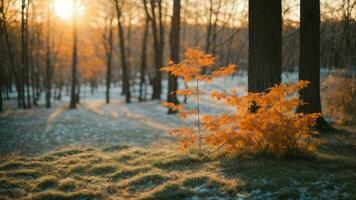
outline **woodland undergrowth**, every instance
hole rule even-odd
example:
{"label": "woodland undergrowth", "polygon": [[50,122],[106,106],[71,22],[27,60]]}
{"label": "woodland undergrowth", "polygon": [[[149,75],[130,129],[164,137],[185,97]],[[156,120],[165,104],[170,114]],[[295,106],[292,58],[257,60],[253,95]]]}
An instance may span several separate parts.
{"label": "woodland undergrowth", "polygon": [[[296,108],[304,102],[299,99],[298,92],[299,90],[308,86],[309,81],[300,81],[299,83],[281,84],[273,87],[262,93],[249,93],[246,95],[242,95],[235,91],[224,92],[215,90],[211,91],[203,90],[199,85],[201,82],[210,83],[213,79],[232,75],[236,71],[236,66],[231,64],[225,67],[215,67],[215,59],[212,55],[206,54],[198,49],[189,49],[185,54],[185,59],[179,63],[171,63],[160,70],[181,78],[186,82],[194,82],[186,89],[176,91],[177,95],[184,95],[196,100],[196,105],[195,109],[188,109],[185,105],[166,102],[162,103],[162,105],[178,112],[180,118],[196,117],[197,121],[197,125],[193,127],[180,127],[171,131],[171,134],[178,138],[180,145],[180,149],[185,150],[192,148],[198,148],[199,154],[210,154],[218,152],[233,155],[231,154],[247,157],[260,154],[269,154],[277,157],[281,157],[292,154],[309,153],[315,151],[317,143],[313,136],[318,133],[311,128],[315,125],[317,118],[321,115],[318,113],[310,114],[296,113]],[[225,112],[220,114],[212,115],[205,114],[201,112],[200,98],[203,94],[208,94],[217,101],[222,102],[232,112]],[[251,106],[253,105],[257,108],[252,111]]]}

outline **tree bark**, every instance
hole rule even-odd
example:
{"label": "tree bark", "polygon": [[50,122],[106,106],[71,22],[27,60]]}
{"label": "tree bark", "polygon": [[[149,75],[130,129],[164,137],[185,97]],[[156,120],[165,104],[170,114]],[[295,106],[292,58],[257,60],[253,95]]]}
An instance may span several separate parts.
{"label": "tree bark", "polygon": [[206,41],[205,52],[208,53],[210,52],[210,45],[211,37],[212,27],[212,23],[213,7],[213,1],[211,0],[209,0],[209,12],[208,23],[206,37]]}
{"label": "tree bark", "polygon": [[26,0],[22,0],[21,9],[21,56],[20,75],[20,89],[21,103],[23,108],[27,108],[26,102],[25,99],[25,83],[26,75],[25,77],[26,71],[26,52],[27,54],[26,47],[26,42],[25,33],[26,29],[25,14],[26,4]]}
{"label": "tree bark", "polygon": [[140,83],[139,96],[139,100],[140,102],[143,101],[143,87],[146,81],[146,77],[145,79],[146,73],[145,75],[146,68],[147,62],[146,64],[147,58],[147,42],[149,30],[149,19],[150,18],[146,17],[145,28],[143,36],[142,44],[141,57],[142,60],[140,68]]}
{"label": "tree bark", "polygon": [[[148,16],[152,23],[151,22],[153,41],[154,50],[155,70],[155,75],[153,78],[153,88],[152,99],[154,100],[158,100],[161,98],[162,86],[162,74],[160,70],[160,69],[163,65],[163,59],[164,37],[164,33],[162,21],[162,4],[161,0],[150,0],[151,10],[151,14],[149,14],[148,9],[146,4],[146,0],[143,0],[146,13],[147,17]],[[157,7],[158,7],[158,22],[157,24],[156,8]]]}
{"label": "tree bark", "polygon": [[[3,99],[5,96],[5,91],[4,93],[5,87],[6,78],[5,75],[5,71],[3,67],[2,66],[3,61],[2,63],[1,61],[0,68],[0,112],[3,112]],[[1,54],[1,50],[0,52]]]}
{"label": "tree bark", "polygon": [[275,0],[271,1],[263,0],[249,0],[249,57],[248,80],[248,92],[264,92],[269,88],[281,82],[281,74],[282,36],[282,23],[281,4],[281,0]]}
{"label": "tree bark", "polygon": [[51,58],[51,26],[50,21],[51,23],[51,17],[50,2],[48,2],[47,15],[48,19],[47,20],[47,27],[46,46],[46,79],[45,77],[46,82],[45,89],[46,89],[45,96],[46,104],[46,108],[50,108],[51,106],[51,81],[52,77],[51,74],[52,69]]}
{"label": "tree bark", "polygon": [[26,86],[27,100],[27,108],[31,108],[31,101],[30,82],[30,74],[29,55],[29,28],[28,24],[29,14],[30,0],[27,0],[27,4],[25,12],[25,17],[26,15],[25,22],[25,75],[24,73]]}
{"label": "tree bark", "polygon": [[76,91],[77,87],[76,85],[77,83],[77,0],[72,0],[74,10],[73,15],[73,43],[72,62],[72,75],[71,92],[70,105],[70,109],[76,109],[77,106],[76,105],[78,102],[79,98]]}
{"label": "tree bark", "polygon": [[[179,59],[180,39],[180,11],[181,9],[180,0],[174,0],[172,21],[170,37],[171,56],[171,60],[175,63],[179,63]],[[176,92],[178,88],[178,83],[177,76],[176,76],[169,74],[168,81],[168,88],[167,101],[171,103],[178,104],[180,104],[179,103]],[[168,113],[176,113],[176,112],[169,108]]]}
{"label": "tree bark", "polygon": [[[107,69],[106,86],[106,103],[110,103],[110,91],[112,71],[112,61],[113,43],[113,34],[112,23],[113,19],[111,17],[109,24],[109,35],[106,41],[103,41],[107,43],[106,53],[107,57]],[[104,33],[105,35],[107,34],[105,33]]]}
{"label": "tree bark", "polygon": [[[6,20],[5,22],[4,20],[3,25],[4,33],[6,45],[7,47],[10,64],[10,70],[13,75],[13,76],[15,83],[17,94],[17,103],[19,108],[23,107],[22,106],[21,101],[21,93],[19,77],[14,61],[14,58],[10,42],[10,40],[8,32]],[[3,9],[1,10],[3,18],[6,18],[4,10]],[[2,6],[4,5],[4,1],[2,1]]]}
{"label": "tree bark", "polygon": [[125,99],[126,103],[130,103],[131,101],[130,83],[129,80],[129,73],[126,59],[125,44],[124,34],[123,27],[121,23],[121,10],[119,6],[119,1],[117,0],[115,0],[116,11],[117,17],[118,27],[118,31],[120,47],[120,55],[122,67],[123,71],[122,76],[124,88],[123,89],[125,92]]}
{"label": "tree bark", "polygon": [[[307,80],[312,83],[306,88],[300,91],[300,97],[306,104],[302,105],[298,107],[297,112],[308,114],[313,113],[321,113],[320,86],[320,0],[301,0],[300,13],[300,46],[299,69],[299,80]],[[325,121],[321,116],[317,121],[317,128],[324,129],[327,125]]]}

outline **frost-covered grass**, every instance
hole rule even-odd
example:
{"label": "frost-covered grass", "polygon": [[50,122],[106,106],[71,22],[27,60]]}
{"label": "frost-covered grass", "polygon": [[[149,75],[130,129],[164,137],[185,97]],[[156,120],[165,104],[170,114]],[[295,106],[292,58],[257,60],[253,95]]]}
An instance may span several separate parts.
{"label": "frost-covered grass", "polygon": [[[243,160],[238,158],[210,157],[199,158],[195,154],[177,152],[172,142],[175,142],[167,133],[171,128],[194,123],[194,118],[185,122],[172,115],[166,115],[166,109],[161,107],[159,101],[150,101],[139,103],[134,98],[132,104],[125,104],[117,87],[112,90],[112,103],[108,105],[104,102],[105,88],[101,87],[94,95],[89,94],[89,88],[83,88],[81,103],[77,110],[67,110],[69,97],[65,96],[62,102],[55,101],[52,109],[45,109],[43,99],[38,107],[28,110],[16,110],[16,101],[5,102],[5,111],[0,117],[0,199],[81,199],[216,199],[356,199],[356,152],[355,148],[356,142],[355,133],[347,135],[342,134],[321,137],[321,143],[316,154],[308,157],[277,160],[264,156]],[[243,93],[246,88],[246,76],[238,76],[234,78],[218,79],[210,85],[202,85],[206,89],[237,89]],[[207,97],[202,98],[202,111],[214,114],[225,108]],[[296,81],[297,77],[295,73],[282,76],[285,82]],[[27,157],[23,153],[33,155]]]}
{"label": "frost-covered grass", "polygon": [[[51,110],[44,108],[45,103],[43,97],[39,102],[39,106],[33,108],[28,110],[17,109],[16,100],[4,101],[5,112],[0,114],[0,154],[16,152],[35,154],[42,153],[60,147],[71,145],[90,145],[97,147],[120,144],[125,144],[143,146],[147,146],[172,140],[168,132],[174,128],[181,126],[193,125],[197,119],[182,120],[173,115],[167,115],[167,109],[161,106],[161,101],[155,101],[137,102],[138,89],[138,85],[133,85],[133,103],[129,104],[125,104],[124,98],[121,94],[121,85],[113,85],[111,92],[111,104],[105,104],[105,87],[101,86],[91,95],[89,87],[83,86],[81,90],[81,102],[78,106],[78,110],[68,110],[69,97],[64,95],[62,101],[53,101]],[[223,79],[216,79],[212,84],[203,84],[201,88],[209,90],[215,89],[224,90],[236,89],[242,93],[246,93],[247,83],[247,76],[241,72],[241,74]],[[224,105],[213,100],[207,94],[201,100],[201,109],[203,114],[216,114],[227,109]],[[283,81],[297,81],[297,73],[283,73]],[[167,87],[167,82],[163,81],[163,87],[162,100],[165,100]],[[194,106],[195,98],[188,98],[188,105]],[[149,86],[147,98],[150,98],[151,89]],[[184,88],[184,83],[180,80],[180,88]]]}
{"label": "frost-covered grass", "polygon": [[71,147],[59,149],[36,156],[9,155],[1,158],[0,169],[0,199],[142,199],[300,199],[356,199],[356,193],[356,165],[355,136],[349,135],[341,137],[331,136],[321,139],[322,143],[315,155],[284,160],[276,160],[265,156],[248,159],[243,159],[217,156],[213,157],[207,156],[201,158],[190,152],[183,153],[163,148],[144,148],[125,146],[114,146],[103,149]]}

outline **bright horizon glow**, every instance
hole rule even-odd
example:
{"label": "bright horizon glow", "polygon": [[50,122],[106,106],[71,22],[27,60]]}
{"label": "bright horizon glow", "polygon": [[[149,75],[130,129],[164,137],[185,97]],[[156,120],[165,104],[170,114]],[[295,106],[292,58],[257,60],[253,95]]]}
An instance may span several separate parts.
{"label": "bright horizon glow", "polygon": [[[64,20],[69,20],[72,18],[74,10],[72,0],[54,0],[54,11],[56,15],[60,18]],[[76,5],[78,6],[77,11],[78,9],[78,16],[82,16],[84,13],[85,7],[81,4]]]}

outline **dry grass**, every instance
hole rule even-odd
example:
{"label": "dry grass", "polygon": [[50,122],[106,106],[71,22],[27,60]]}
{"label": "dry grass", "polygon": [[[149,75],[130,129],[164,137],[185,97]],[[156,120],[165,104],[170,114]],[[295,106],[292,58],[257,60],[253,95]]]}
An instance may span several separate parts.
{"label": "dry grass", "polygon": [[319,148],[316,154],[310,157],[278,160],[264,156],[257,158],[245,159],[220,157],[210,158],[206,157],[200,158],[193,154],[174,152],[162,149],[158,150],[116,146],[104,149],[67,148],[58,150],[39,156],[34,157],[17,155],[8,156],[1,159],[0,170],[0,199],[24,199],[51,200],[62,199],[66,200],[93,199],[189,199],[193,198],[204,199],[208,197],[217,198],[248,198],[252,199],[281,198],[352,199],[356,198],[356,192],[354,188],[356,184],[356,162],[355,137],[350,136],[340,137],[327,136],[332,138],[322,138],[323,143]]}

